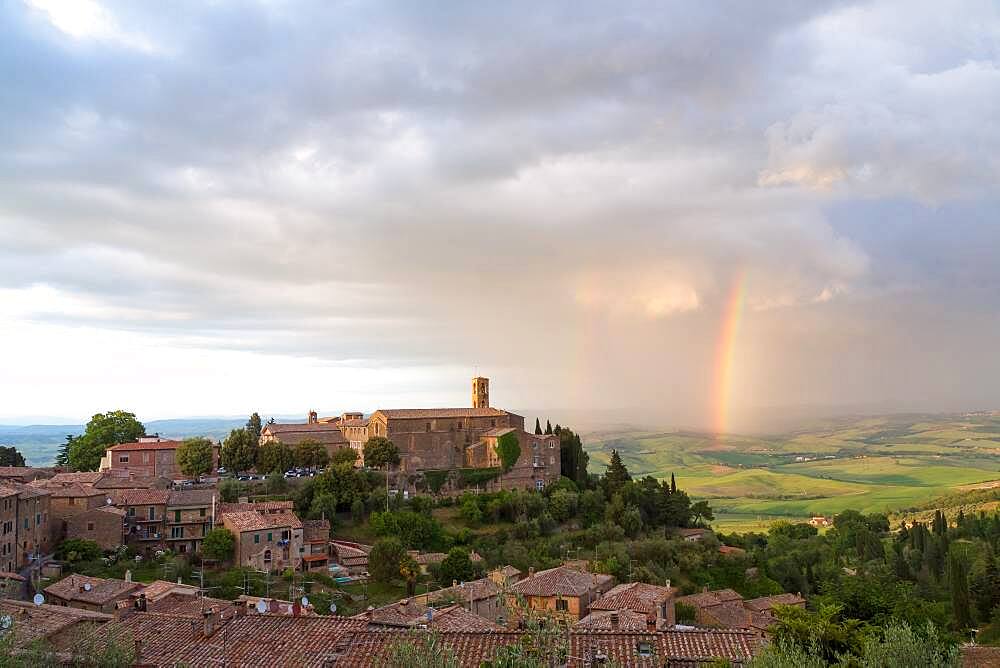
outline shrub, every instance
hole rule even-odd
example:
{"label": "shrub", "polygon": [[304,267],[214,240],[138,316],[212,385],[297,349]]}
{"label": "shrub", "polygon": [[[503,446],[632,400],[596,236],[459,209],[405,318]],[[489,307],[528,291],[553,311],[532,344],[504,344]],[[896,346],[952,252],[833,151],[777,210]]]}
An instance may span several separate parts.
{"label": "shrub", "polygon": [[57,558],[71,564],[84,561],[93,561],[99,559],[102,555],[102,551],[98,543],[90,540],[78,539],[68,539],[59,544],[55,553]]}
{"label": "shrub", "polygon": [[378,582],[390,582],[400,576],[400,565],[404,557],[408,556],[404,547],[400,540],[392,537],[382,539],[375,543],[369,555],[369,572],[372,579]]}

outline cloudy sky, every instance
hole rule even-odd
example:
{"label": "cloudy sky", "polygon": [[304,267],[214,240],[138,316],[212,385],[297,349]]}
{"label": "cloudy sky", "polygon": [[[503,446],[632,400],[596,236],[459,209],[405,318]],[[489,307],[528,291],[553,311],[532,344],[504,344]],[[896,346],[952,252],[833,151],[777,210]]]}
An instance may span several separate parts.
{"label": "cloudy sky", "polygon": [[640,412],[663,425],[710,426],[718,413],[720,345],[730,296],[742,290],[724,400],[729,429],[751,429],[774,407],[960,410],[1000,407],[1000,10],[995,2],[524,2],[204,2],[138,3],[125,0],[0,0],[0,418],[80,417],[121,406],[147,418],[467,404],[469,379],[477,371],[493,379],[494,404],[523,409]]}

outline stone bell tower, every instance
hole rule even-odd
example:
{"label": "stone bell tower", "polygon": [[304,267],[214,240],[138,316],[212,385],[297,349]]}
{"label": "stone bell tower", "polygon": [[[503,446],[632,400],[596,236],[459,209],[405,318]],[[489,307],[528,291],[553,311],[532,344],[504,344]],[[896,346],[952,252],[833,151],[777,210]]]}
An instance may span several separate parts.
{"label": "stone bell tower", "polygon": [[484,377],[474,377],[472,380],[472,408],[487,408],[490,406],[489,399],[489,379]]}

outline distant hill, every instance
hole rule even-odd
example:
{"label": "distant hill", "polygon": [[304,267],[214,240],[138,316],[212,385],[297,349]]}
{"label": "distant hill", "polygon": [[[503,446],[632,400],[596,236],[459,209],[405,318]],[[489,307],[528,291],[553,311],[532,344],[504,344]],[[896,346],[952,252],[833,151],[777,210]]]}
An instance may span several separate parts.
{"label": "distant hill", "polygon": [[[69,434],[77,435],[83,433],[84,425],[30,425],[22,426],[0,425],[0,445],[16,447],[24,456],[29,465],[40,466],[48,466],[53,464],[59,448]],[[185,438],[193,436],[202,436],[221,441],[233,429],[244,425],[247,418],[181,418],[179,419],[153,420],[144,423],[148,434],[157,434],[165,438]]]}

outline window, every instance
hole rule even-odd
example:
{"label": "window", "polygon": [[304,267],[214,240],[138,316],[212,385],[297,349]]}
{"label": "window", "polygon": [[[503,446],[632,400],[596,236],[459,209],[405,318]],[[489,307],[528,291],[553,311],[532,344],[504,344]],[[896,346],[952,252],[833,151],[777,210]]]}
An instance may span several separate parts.
{"label": "window", "polygon": [[175,510],[174,513],[174,521],[176,522],[180,522],[181,520],[181,511],[179,510]]}
{"label": "window", "polygon": [[568,602],[566,599],[558,598],[556,600],[556,611],[568,611]]}
{"label": "window", "polygon": [[28,529],[29,527],[29,520],[30,519],[26,518],[24,520],[24,529]]}
{"label": "window", "polygon": [[273,542],[273,535],[270,531],[267,535],[267,542]]}
{"label": "window", "polygon": [[269,563],[272,559],[271,550],[266,550],[264,553],[264,561],[265,563]]}
{"label": "window", "polygon": [[206,515],[206,509],[204,508],[200,508],[199,511],[199,516],[201,517],[205,517]]}
{"label": "window", "polygon": [[95,527],[95,526],[94,522],[87,522],[87,531],[89,532],[94,531]]}
{"label": "window", "polygon": [[299,550],[300,554],[304,553],[304,547],[301,547],[300,545]]}
{"label": "window", "polygon": [[288,540],[289,538],[289,531],[285,530],[284,532],[283,530],[281,536],[283,540]]}
{"label": "window", "polygon": [[171,527],[171,538],[184,538],[184,531],[183,527]]}
{"label": "window", "polygon": [[652,657],[652,644],[647,641],[638,641],[636,647],[637,652],[640,657]]}
{"label": "window", "polygon": [[126,454],[121,454],[123,455],[119,455],[119,463],[128,463],[129,461],[129,456]]}
{"label": "window", "polygon": [[545,486],[544,480],[539,479],[535,481],[535,486],[537,491],[542,491],[544,488],[544,484]]}
{"label": "window", "polygon": [[68,505],[75,505],[75,503],[76,499],[71,497],[71,498],[68,499]]}
{"label": "window", "polygon": [[259,544],[260,540],[260,536],[259,534],[255,534],[254,537],[254,542],[255,544]]}
{"label": "window", "polygon": [[135,507],[129,507],[128,510],[128,515],[131,517],[135,517],[136,513],[135,511]]}
{"label": "window", "polygon": [[426,431],[429,432],[432,430],[432,424],[431,422],[427,422],[426,425]]}
{"label": "window", "polygon": [[155,520],[155,507],[153,506],[149,506],[148,509],[148,519],[151,520]]}

